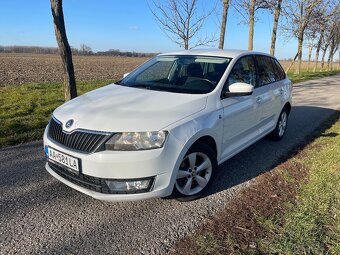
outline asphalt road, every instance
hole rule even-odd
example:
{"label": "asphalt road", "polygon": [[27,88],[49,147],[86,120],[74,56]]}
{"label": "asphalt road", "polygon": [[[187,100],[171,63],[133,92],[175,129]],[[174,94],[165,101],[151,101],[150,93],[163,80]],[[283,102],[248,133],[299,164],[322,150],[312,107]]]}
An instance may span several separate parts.
{"label": "asphalt road", "polygon": [[294,106],[290,115],[287,133],[284,139],[280,142],[274,142],[263,139],[220,166],[217,179],[210,196],[191,202],[181,202],[174,200],[157,199],[137,202],[106,203],[98,201],[71,189],[54,179],[45,171],[43,150],[41,141],[29,143],[0,150],[0,254],[163,254],[167,252],[175,241],[191,232],[219,209],[224,208],[240,189],[245,188],[259,175],[264,172],[269,171],[276,165],[279,159],[286,155],[322,122],[340,107],[340,75],[297,84],[294,91]]}

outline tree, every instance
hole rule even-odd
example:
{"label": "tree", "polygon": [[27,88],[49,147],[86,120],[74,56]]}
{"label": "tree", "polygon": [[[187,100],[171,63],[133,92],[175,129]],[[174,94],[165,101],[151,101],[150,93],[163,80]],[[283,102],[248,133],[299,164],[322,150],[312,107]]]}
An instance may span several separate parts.
{"label": "tree", "polygon": [[319,37],[318,36],[318,41],[316,45],[316,50],[314,63],[314,67],[313,72],[316,72],[318,63],[319,55],[324,38],[324,35],[325,27],[324,23],[321,23]]}
{"label": "tree", "polygon": [[248,50],[253,50],[254,29],[255,19],[256,21],[256,17],[255,15],[257,10],[269,7],[268,2],[264,0],[237,0],[239,1],[234,1],[233,5],[236,10],[243,18],[245,22],[249,25],[248,40]]}
{"label": "tree", "polygon": [[339,12],[339,5],[336,1],[330,0],[324,0],[320,7],[317,11],[313,21],[310,22],[310,26],[306,29],[313,32],[311,33],[314,34],[317,40],[317,42],[315,46],[316,48],[313,72],[316,72],[319,60],[319,55],[321,50],[324,49],[322,56],[322,69],[324,64],[324,60],[328,46],[326,40],[330,36],[329,33],[332,23],[336,18]]}
{"label": "tree", "polygon": [[[185,49],[189,49],[208,44],[216,41],[214,36],[207,37],[209,36],[202,37],[198,35],[208,17],[211,15],[212,11],[207,13],[203,12],[198,14],[198,0],[153,0],[152,3],[153,7],[149,6],[150,9],[153,15],[160,25],[161,28],[171,40]],[[194,37],[197,39],[193,42]]]}
{"label": "tree", "polygon": [[92,54],[93,53],[91,47],[84,44],[81,44],[80,47],[79,52],[84,55]]}
{"label": "tree", "polygon": [[50,0],[54,24],[55,34],[59,49],[60,55],[62,60],[64,73],[64,90],[65,100],[69,100],[73,98],[77,97],[77,93],[75,77],[71,49],[67,39],[66,31],[64,22],[64,18],[62,6],[62,0]]}
{"label": "tree", "polygon": [[[294,62],[298,57],[298,66],[296,72],[298,75],[301,69],[302,55],[302,50],[304,39],[305,32],[307,27],[311,22],[312,18],[316,11],[318,6],[322,0],[291,0],[286,2],[285,8],[287,12],[287,17],[288,23],[285,28],[292,36],[297,38],[298,44],[297,53],[293,61]],[[287,72],[292,65],[292,63],[287,70]]]}
{"label": "tree", "polygon": [[310,37],[312,38],[308,38],[307,44],[308,54],[308,59],[307,72],[309,72],[310,68],[310,64],[312,56],[312,52],[315,46],[314,42],[314,38],[316,37]]}
{"label": "tree", "polygon": [[274,1],[273,1],[272,5],[274,8],[274,15],[273,13],[274,19],[273,28],[272,32],[271,41],[270,53],[273,57],[275,54],[275,50],[277,33],[278,25],[281,12],[282,6],[281,8],[282,2],[282,0],[276,0]]}
{"label": "tree", "polygon": [[227,18],[229,6],[229,0],[223,0],[223,12],[221,24],[220,38],[219,43],[219,49],[223,49],[224,45],[225,34],[226,28]]}
{"label": "tree", "polygon": [[333,24],[332,25],[330,35],[328,39],[329,49],[328,59],[327,64],[327,70],[329,71],[333,69],[333,57],[337,50],[340,42],[340,25],[339,20],[335,20]]}
{"label": "tree", "polygon": [[325,62],[325,58],[329,45],[326,41],[325,44],[321,47],[323,51],[322,55],[321,64],[321,71],[323,71]]}

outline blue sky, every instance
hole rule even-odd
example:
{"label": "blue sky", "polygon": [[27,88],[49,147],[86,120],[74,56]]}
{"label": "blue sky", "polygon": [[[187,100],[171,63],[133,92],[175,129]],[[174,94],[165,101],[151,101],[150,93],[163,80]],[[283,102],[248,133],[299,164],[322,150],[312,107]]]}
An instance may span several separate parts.
{"label": "blue sky", "polygon": [[[64,0],[64,13],[67,32],[70,45],[78,48],[83,43],[90,46],[95,51],[113,49],[146,52],[165,52],[181,49],[167,37],[156,22],[150,11],[146,0]],[[1,0],[0,9],[0,45],[25,45],[56,46],[49,0]],[[247,49],[248,28],[236,11],[232,7],[229,11],[225,48],[238,49]],[[255,26],[254,50],[269,52],[272,24],[272,17],[270,13],[262,12],[258,14],[258,21]],[[277,55],[279,59],[293,57],[296,52],[297,42],[293,39],[288,40],[279,35],[277,45]],[[219,15],[213,14],[207,22],[202,33],[219,35],[218,21]],[[220,7],[222,0],[201,0],[201,8],[210,9],[216,2]]]}

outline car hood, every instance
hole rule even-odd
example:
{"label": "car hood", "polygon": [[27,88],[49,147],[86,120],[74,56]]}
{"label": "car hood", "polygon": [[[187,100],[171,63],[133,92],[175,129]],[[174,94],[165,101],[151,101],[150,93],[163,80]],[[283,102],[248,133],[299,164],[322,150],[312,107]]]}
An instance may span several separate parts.
{"label": "car hood", "polygon": [[[53,113],[54,117],[63,123],[63,127],[66,131],[70,132],[75,129],[84,129],[111,132],[158,131],[173,123],[189,116],[204,109],[206,105],[207,96],[203,94],[196,95],[190,94],[183,94],[134,88],[121,86],[113,84],[96,90],[89,92],[66,103],[57,108]],[[74,124],[69,128],[65,128],[65,123],[72,119]]]}

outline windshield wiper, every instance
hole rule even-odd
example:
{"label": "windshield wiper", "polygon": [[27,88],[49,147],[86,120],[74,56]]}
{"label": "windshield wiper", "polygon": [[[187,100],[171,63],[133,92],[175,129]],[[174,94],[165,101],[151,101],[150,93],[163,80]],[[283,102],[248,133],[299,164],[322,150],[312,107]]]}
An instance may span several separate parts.
{"label": "windshield wiper", "polygon": [[140,88],[142,88],[150,90],[152,89],[151,86],[144,84],[132,84],[134,85],[129,85],[129,87]]}

